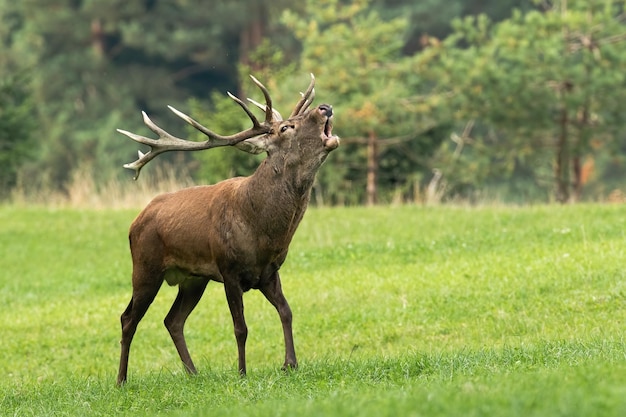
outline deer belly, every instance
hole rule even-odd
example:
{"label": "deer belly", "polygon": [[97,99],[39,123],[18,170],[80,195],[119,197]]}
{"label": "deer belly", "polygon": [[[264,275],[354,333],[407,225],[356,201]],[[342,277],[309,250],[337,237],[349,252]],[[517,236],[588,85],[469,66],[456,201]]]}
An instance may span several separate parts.
{"label": "deer belly", "polygon": [[201,278],[208,279],[219,282],[223,282],[222,276],[216,271],[211,270],[201,271],[193,271],[184,270],[177,267],[167,268],[164,275],[164,279],[169,286],[174,286],[182,284],[188,280],[201,279]]}

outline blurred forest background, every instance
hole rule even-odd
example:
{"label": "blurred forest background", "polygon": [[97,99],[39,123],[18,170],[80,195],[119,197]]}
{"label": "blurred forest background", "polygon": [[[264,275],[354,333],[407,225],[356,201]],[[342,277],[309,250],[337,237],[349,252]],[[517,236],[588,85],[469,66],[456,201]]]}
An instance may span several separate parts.
{"label": "blurred forest background", "polygon": [[[79,179],[89,179],[89,192],[106,193],[108,185],[131,183],[133,172],[121,168],[124,163],[134,161],[138,144],[115,132],[116,127],[151,136],[139,113],[144,109],[156,123],[175,134],[195,140],[202,139],[165,107],[170,104],[224,135],[248,127],[249,120],[224,92],[261,99],[246,75],[253,74],[268,87],[278,109],[288,113],[314,72],[318,101],[332,103],[336,111],[335,133],[342,137],[342,146],[330,156],[319,174],[312,201],[322,204],[370,204],[396,202],[487,201],[514,202],[624,201],[626,182],[626,0],[309,0],[301,2],[281,0],[0,0],[0,199],[69,193]],[[230,176],[251,174],[259,160],[236,150],[222,148],[204,152],[168,154],[147,168],[139,182],[154,178],[165,165],[173,178],[192,183],[213,183]]]}

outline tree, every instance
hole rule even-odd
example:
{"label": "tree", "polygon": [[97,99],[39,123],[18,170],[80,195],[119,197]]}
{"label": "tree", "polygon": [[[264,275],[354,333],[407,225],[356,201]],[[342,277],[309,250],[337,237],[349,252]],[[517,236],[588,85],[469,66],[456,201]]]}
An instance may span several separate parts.
{"label": "tree", "polygon": [[[626,36],[622,21],[625,2],[608,0],[580,1],[555,2],[545,11],[516,12],[510,19],[494,25],[485,16],[466,18],[455,23],[455,33],[441,43],[433,39],[430,49],[418,58],[416,65],[438,80],[437,89],[448,96],[439,110],[450,113],[458,124],[468,120],[476,120],[483,126],[482,137],[473,136],[475,152],[467,154],[466,162],[485,172],[497,166],[504,167],[512,174],[529,167],[538,182],[548,163],[552,165],[555,200],[562,202],[579,199],[582,193],[583,177],[582,161],[613,140],[624,120],[619,104],[626,99],[624,92],[626,77],[621,69],[626,65],[626,51],[623,46]],[[552,161],[545,159],[551,153]]]}
{"label": "tree", "polygon": [[424,0],[420,1],[408,0],[373,0],[372,5],[385,21],[399,17],[407,18],[409,22],[405,36],[405,42],[403,50],[406,55],[412,55],[423,49],[427,44],[428,37],[445,38],[453,31],[451,24],[454,20],[463,16],[484,14],[494,21],[499,21],[510,17],[511,12],[514,8],[525,10],[530,9],[532,5],[532,0]]}
{"label": "tree", "polygon": [[[344,4],[336,0],[323,0],[307,3],[308,19],[303,20],[295,18],[292,13],[286,12],[283,19],[292,29],[302,44],[301,68],[315,73],[321,81],[318,87],[318,96],[335,105],[343,139],[341,156],[337,155],[333,159],[333,169],[324,170],[335,178],[343,176],[343,182],[352,192],[350,204],[364,200],[369,204],[374,204],[378,201],[381,167],[385,167],[386,178],[391,186],[384,188],[393,190],[393,183],[407,180],[406,176],[399,174],[405,167],[396,156],[400,145],[405,153],[424,146],[414,140],[431,127],[430,121],[422,118],[411,110],[411,100],[418,88],[419,76],[407,65],[409,61],[402,52],[407,21],[401,17],[384,22],[376,11],[370,9],[368,0],[357,0]],[[409,170],[415,173],[415,161]],[[320,181],[328,180],[322,174]]]}
{"label": "tree", "polygon": [[35,121],[32,116],[33,110],[33,104],[26,80],[19,77],[0,79],[0,198],[6,197],[10,189],[16,184],[18,170],[22,163],[33,156],[34,140],[36,128]]}
{"label": "tree", "polygon": [[40,130],[47,132],[39,162],[30,174],[49,177],[53,183],[63,185],[72,175],[72,170],[82,165],[91,167],[97,180],[110,177],[122,171],[119,167],[135,152],[134,147],[115,134],[115,128],[143,129],[138,110],[145,110],[157,121],[163,118],[175,119],[167,112],[166,103],[180,107],[189,97],[207,98],[212,89],[238,91],[237,69],[261,38],[273,30],[269,16],[276,15],[283,2],[248,0],[214,2],[210,7],[200,0],[156,0],[140,2],[121,1],[27,0],[16,2],[0,0],[0,71],[10,73],[19,68],[29,68],[32,74],[31,85],[37,105],[37,114]]}

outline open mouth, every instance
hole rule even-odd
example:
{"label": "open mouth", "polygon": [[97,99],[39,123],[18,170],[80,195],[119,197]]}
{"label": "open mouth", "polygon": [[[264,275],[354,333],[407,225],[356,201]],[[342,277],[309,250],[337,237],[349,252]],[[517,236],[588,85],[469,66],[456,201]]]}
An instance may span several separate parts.
{"label": "open mouth", "polygon": [[339,138],[332,135],[333,123],[333,111],[332,106],[327,104],[323,104],[318,107],[320,113],[326,117],[321,135],[322,142],[324,147],[327,151],[331,151],[335,149],[339,146]]}
{"label": "open mouth", "polygon": [[332,116],[328,117],[325,123],[323,132],[326,137],[330,138],[332,135]]}
{"label": "open mouth", "polygon": [[321,136],[324,147],[327,151],[331,151],[335,149],[339,146],[339,137],[332,135],[332,131],[333,123],[332,125],[333,115],[329,117],[328,116],[324,125],[323,131]]}

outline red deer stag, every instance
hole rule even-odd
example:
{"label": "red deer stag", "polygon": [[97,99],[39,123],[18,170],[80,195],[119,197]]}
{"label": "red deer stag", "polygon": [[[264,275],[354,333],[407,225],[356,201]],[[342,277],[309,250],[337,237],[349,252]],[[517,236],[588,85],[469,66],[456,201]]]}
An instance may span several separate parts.
{"label": "red deer stag", "polygon": [[146,154],[139,152],[139,160],[124,166],[136,171],[136,179],[142,167],[160,153],[177,150],[190,151],[231,145],[250,153],[266,152],[267,156],[252,176],[231,178],[214,185],[194,187],[158,196],[139,214],[130,227],[129,236],[133,267],[131,300],[121,317],[122,334],[118,386],[126,382],[130,347],[136,328],[165,280],[170,286],[179,285],[178,294],[164,321],[187,372],[193,375],[197,372],[188,350],[183,332],[185,321],[199,301],[209,281],[222,282],[233,322],[238,351],[238,368],[243,376],[246,372],[245,344],[247,337],[247,328],[244,317],[243,292],[257,288],[277,310],[282,324],[285,347],[284,368],[297,367],[292,331],[292,312],[282,292],[279,270],[286,258],[290,242],[305,212],[316,173],[329,153],[339,145],[339,138],[332,135],[332,106],[325,104],[309,109],[314,97],[314,78],[311,74],[311,83],[286,121],[274,110],[268,90],[252,76],[253,81],[263,93],[266,104],[249,101],[264,110],[265,120],[260,123],[244,102],[229,93],[230,97],[241,106],[254,125],[247,130],[228,136],[216,134],[186,115],[170,107],[173,112],[209,138],[203,142],[193,142],[174,137],[156,125],[143,113],[144,123],[160,137],[155,140],[121,130],[119,132],[152,149]]}

